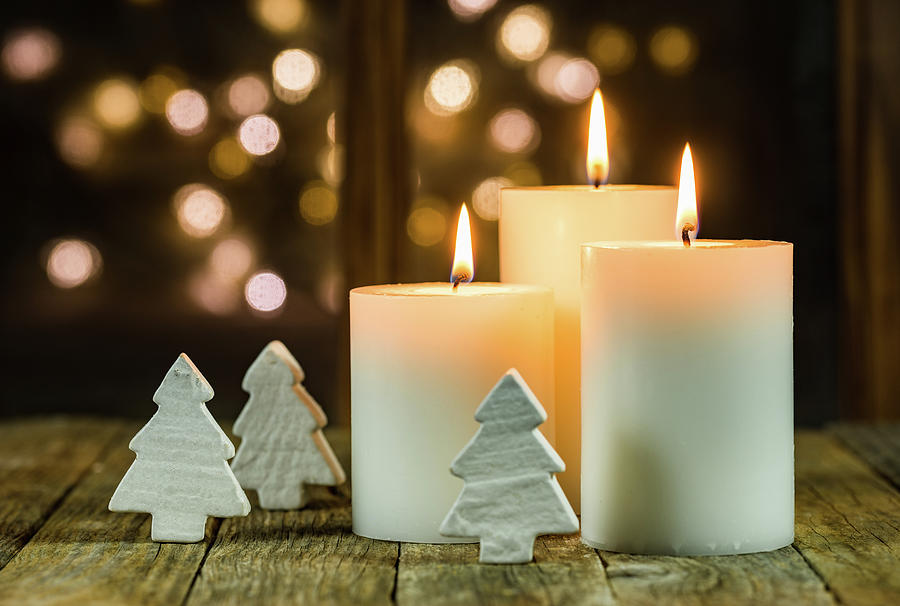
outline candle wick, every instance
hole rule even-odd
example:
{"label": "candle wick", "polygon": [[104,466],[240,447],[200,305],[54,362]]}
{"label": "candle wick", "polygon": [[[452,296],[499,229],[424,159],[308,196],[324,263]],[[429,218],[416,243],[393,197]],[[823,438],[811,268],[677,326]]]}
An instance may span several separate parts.
{"label": "candle wick", "polygon": [[465,275],[464,274],[460,274],[455,276],[454,277],[452,288],[453,292],[456,292],[459,286],[459,285],[465,277]]}
{"label": "candle wick", "polygon": [[682,229],[682,240],[686,248],[689,248],[691,245],[690,232],[695,229],[695,225],[689,223],[685,223]]}
{"label": "candle wick", "polygon": [[602,183],[601,179],[598,177],[597,177],[593,180],[593,184],[595,189],[599,189],[599,188]]}

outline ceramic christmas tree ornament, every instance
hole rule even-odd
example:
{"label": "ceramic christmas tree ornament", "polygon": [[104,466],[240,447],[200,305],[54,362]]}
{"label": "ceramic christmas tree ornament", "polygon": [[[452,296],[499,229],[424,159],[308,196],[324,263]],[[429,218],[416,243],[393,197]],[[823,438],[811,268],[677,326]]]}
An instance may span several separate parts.
{"label": "ceramic christmas tree ornament", "polygon": [[250,510],[249,502],[226,461],[234,456],[234,447],[214,419],[204,404],[214,396],[212,388],[187,355],[182,353],[169,370],[153,398],[159,409],[131,441],[128,448],[136,453],[136,459],[119,484],[109,504],[109,510],[117,512],[146,512],[152,515],[151,536],[153,541],[189,543],[204,539],[207,517],[246,516]]}
{"label": "ceramic christmas tree ornament", "polygon": [[304,485],[339,485],[345,481],[345,473],[320,429],[327,424],[327,419],[321,408],[300,383],[305,378],[302,368],[281,341],[273,341],[266,346],[247,371],[242,386],[251,396],[234,425],[234,433],[242,438],[237,454],[232,463],[232,468],[243,488],[257,490],[261,507],[267,509],[295,509],[304,506],[308,499]]}
{"label": "ceramic christmas tree ornament", "polygon": [[543,408],[515,369],[511,369],[495,386],[476,411],[475,418],[481,425],[472,439],[452,462],[451,472],[465,481],[464,488],[440,527],[441,534],[458,537],[480,537],[480,561],[484,563],[523,563],[532,561],[534,541],[537,535],[572,533],[578,531],[578,519],[553,474],[564,471],[566,465],[537,428],[547,417]]}

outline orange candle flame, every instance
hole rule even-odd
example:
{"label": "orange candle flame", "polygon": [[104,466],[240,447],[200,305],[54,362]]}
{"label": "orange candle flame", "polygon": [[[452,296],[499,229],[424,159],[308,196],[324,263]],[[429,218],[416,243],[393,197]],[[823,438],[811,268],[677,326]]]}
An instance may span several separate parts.
{"label": "orange candle flame", "polygon": [[694,169],[690,145],[686,144],[684,150],[681,165],[677,203],[677,209],[675,225],[676,238],[682,240],[687,247],[695,240],[699,229],[699,223]]}
{"label": "orange candle flame", "polygon": [[602,97],[599,88],[594,91],[590,113],[589,131],[586,162],[588,179],[596,187],[607,183],[609,176],[609,161],[606,124]]}
{"label": "orange candle flame", "polygon": [[460,212],[457,229],[455,252],[451,273],[451,281],[455,289],[461,283],[468,283],[472,281],[474,277],[474,266],[473,251],[469,216],[466,204],[463,202]]}

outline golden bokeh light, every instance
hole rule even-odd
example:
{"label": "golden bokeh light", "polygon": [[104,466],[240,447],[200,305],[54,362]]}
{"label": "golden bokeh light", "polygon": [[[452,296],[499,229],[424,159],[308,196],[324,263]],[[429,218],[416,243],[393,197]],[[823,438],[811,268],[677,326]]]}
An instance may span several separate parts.
{"label": "golden bokeh light", "polygon": [[490,221],[497,221],[499,217],[499,204],[500,188],[513,186],[514,182],[505,177],[491,177],[478,184],[472,193],[472,203],[474,211],[480,218]]}
{"label": "golden bokeh light", "polygon": [[324,310],[333,315],[337,315],[341,312],[345,305],[347,296],[346,283],[342,272],[334,267],[325,271],[317,283],[315,290],[315,296],[318,303]]}
{"label": "golden bokeh light", "polygon": [[470,62],[461,60],[444,63],[432,73],[426,86],[424,94],[424,103],[428,110],[437,115],[444,116],[455,114],[470,107],[476,96],[478,87],[477,78],[477,70]]}
{"label": "golden bokeh light", "polygon": [[64,161],[73,166],[81,168],[85,168],[95,165],[100,158],[104,148],[104,136],[100,128],[90,119],[80,116],[70,116],[63,120],[57,129],[55,139],[60,155]]}
{"label": "golden bokeh light", "polygon": [[279,275],[271,271],[265,271],[254,274],[246,283],[244,291],[246,301],[252,309],[263,312],[272,312],[282,307],[287,295],[285,282]]}
{"label": "golden bokeh light", "polygon": [[336,143],[336,127],[335,120],[336,122],[335,112],[332,112],[329,116],[326,122],[326,134],[329,140],[332,144]]}
{"label": "golden bokeh light", "polygon": [[503,109],[493,116],[488,125],[489,140],[497,150],[509,153],[523,153],[533,151],[537,146],[540,140],[540,130],[538,125],[532,117],[523,110],[516,108]]}
{"label": "golden bokeh light", "polygon": [[198,307],[212,314],[223,316],[233,314],[240,306],[240,286],[214,272],[208,270],[204,270],[196,273],[189,278],[187,285],[187,292],[189,297]]}
{"label": "golden bokeh light", "polygon": [[238,128],[238,140],[245,151],[254,156],[264,156],[275,150],[281,138],[280,131],[277,123],[269,116],[261,114],[247,117]]}
{"label": "golden bokeh light", "polygon": [[332,187],[337,187],[341,182],[343,178],[344,166],[344,156],[343,147],[339,145],[329,145],[320,150],[316,158],[316,165],[319,172],[323,179]]}
{"label": "golden bokeh light", "polygon": [[552,23],[548,11],[536,5],[530,4],[517,7],[510,12],[503,21],[497,33],[497,48],[500,56],[509,61],[516,62],[531,62],[540,58],[546,51],[549,45]]}
{"label": "golden bokeh light", "polygon": [[255,74],[247,74],[234,80],[228,85],[227,96],[227,102],[230,110],[236,117],[245,117],[263,112],[268,107],[270,100],[270,94],[266,82],[259,76]]}
{"label": "golden bokeh light", "polygon": [[46,273],[51,283],[60,288],[68,289],[80,286],[98,274],[102,266],[102,259],[97,249],[91,243],[78,239],[63,239],[53,243],[48,256],[46,266]]}
{"label": "golden bokeh light", "polygon": [[309,52],[301,49],[291,49],[280,52],[272,64],[273,86],[276,97],[285,103],[294,104],[303,101],[317,85],[320,77],[320,64],[318,58]]}
{"label": "golden bokeh light", "polygon": [[173,197],[173,208],[180,227],[188,235],[195,238],[203,238],[211,236],[220,228],[226,218],[228,211],[228,206],[222,195],[206,185],[195,183],[181,187]]}
{"label": "golden bokeh light", "polygon": [[24,81],[41,79],[49,75],[57,64],[61,53],[60,43],[56,35],[44,28],[29,28],[14,32],[7,36],[0,57],[5,73],[12,79]]}
{"label": "golden bokeh light", "polygon": [[436,115],[430,111],[422,104],[417,104],[408,111],[408,120],[411,127],[416,133],[420,139],[434,145],[445,145],[455,140],[461,131],[460,121],[455,119],[453,115]]}
{"label": "golden bokeh light", "polygon": [[555,77],[554,87],[556,96],[564,102],[575,104],[590,98],[600,81],[600,75],[595,65],[585,58],[577,57],[568,60],[561,66]]}
{"label": "golden bokeh light", "polygon": [[303,24],[306,18],[308,10],[304,0],[250,0],[250,6],[253,17],[261,26],[273,33],[281,35],[297,31]]}
{"label": "golden bokeh light", "polygon": [[184,75],[177,69],[170,67],[163,67],[154,72],[143,81],[139,88],[139,95],[140,103],[146,111],[155,114],[164,114],[167,100],[182,87],[185,80]]}
{"label": "golden bokeh light", "polygon": [[414,207],[407,220],[407,233],[411,241],[418,246],[425,247],[433,246],[444,240],[447,231],[446,202],[438,198],[428,196],[424,196],[416,200]]}
{"label": "golden bokeh light", "polygon": [[538,186],[542,185],[542,176],[539,169],[534,163],[524,160],[510,164],[504,171],[503,176],[517,186]]}
{"label": "golden bokeh light", "polygon": [[214,145],[209,154],[209,162],[210,170],[218,177],[224,179],[232,179],[242,175],[251,167],[251,160],[235,137],[227,137],[222,139]]}
{"label": "golden bokeh light", "polygon": [[650,39],[650,55],[653,61],[660,70],[672,75],[681,75],[690,71],[696,60],[698,52],[698,44],[695,36],[688,30],[679,26],[670,25],[658,29]]}
{"label": "golden bokeh light", "polygon": [[179,134],[186,136],[196,135],[203,131],[207,123],[209,115],[209,108],[205,97],[197,91],[192,89],[184,89],[176,92],[167,100],[165,108],[166,118],[173,129]]}
{"label": "golden bokeh light", "polygon": [[527,74],[532,83],[543,93],[548,96],[557,97],[556,84],[557,75],[565,63],[573,57],[567,53],[559,52],[548,52],[536,65],[530,66]]}
{"label": "golden bokeh light", "polygon": [[311,182],[301,192],[299,200],[299,209],[302,219],[312,225],[318,226],[328,224],[335,218],[338,208],[338,202],[337,197],[333,189],[323,182]]}
{"label": "golden bokeh light", "polygon": [[456,17],[463,22],[471,22],[476,20],[483,14],[495,6],[498,0],[448,0],[448,6]]}
{"label": "golden bokeh light", "polygon": [[611,24],[601,24],[594,27],[589,36],[587,47],[589,56],[604,75],[612,75],[622,73],[632,66],[635,59],[637,47],[634,37],[627,31],[619,26]]}
{"label": "golden bokeh light", "polygon": [[125,130],[137,124],[141,117],[141,107],[136,85],[132,81],[122,78],[111,78],[100,83],[94,91],[92,100],[93,111],[96,118],[101,125],[111,130]]}
{"label": "golden bokeh light", "polygon": [[251,270],[255,260],[255,255],[250,245],[244,239],[233,237],[220,241],[214,248],[210,255],[209,262],[210,269],[223,279],[235,281],[241,279]]}

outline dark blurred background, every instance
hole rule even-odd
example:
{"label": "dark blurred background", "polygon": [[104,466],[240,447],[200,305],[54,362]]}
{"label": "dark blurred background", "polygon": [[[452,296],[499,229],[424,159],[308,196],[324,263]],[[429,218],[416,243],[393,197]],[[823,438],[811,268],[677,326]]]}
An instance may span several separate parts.
{"label": "dark blurred background", "polygon": [[773,238],[795,242],[795,370],[797,423],[814,426],[838,418],[900,417],[900,269],[897,186],[900,85],[900,5],[886,0],[707,2],[678,5],[660,0],[532,3],[506,1],[294,0],[179,2],[172,0],[88,0],[76,3],[35,1],[3,4],[0,115],[3,142],[4,232],[0,415],[79,412],[147,417],[155,409],[150,396],[179,351],[188,352],[218,392],[210,407],[219,418],[234,417],[247,398],[239,388],[243,371],[269,339],[283,339],[307,371],[306,385],[336,423],[346,422],[346,288],[369,281],[444,281],[449,273],[453,226],[460,201],[472,203],[478,280],[497,280],[497,196],[501,186],[583,183],[589,96],[598,84],[605,94],[613,183],[674,184],[684,141],[693,144],[701,206],[701,238]]}

